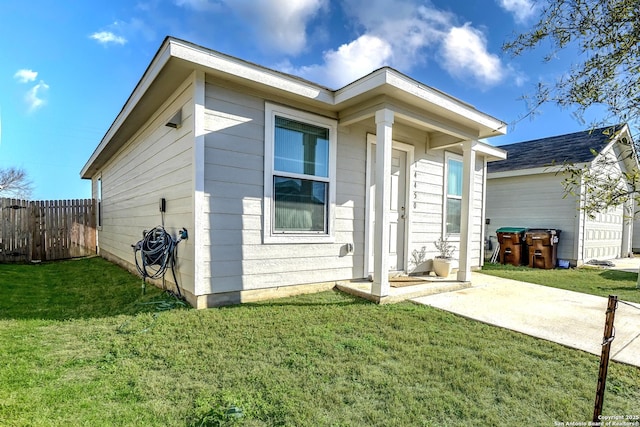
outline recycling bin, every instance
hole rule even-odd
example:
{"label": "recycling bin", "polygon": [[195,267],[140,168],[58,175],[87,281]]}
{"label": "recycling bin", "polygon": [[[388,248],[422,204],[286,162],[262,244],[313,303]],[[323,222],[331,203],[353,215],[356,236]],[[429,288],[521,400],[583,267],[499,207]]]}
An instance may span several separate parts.
{"label": "recycling bin", "polygon": [[525,239],[528,250],[528,264],[530,268],[551,269],[556,268],[557,258],[557,248],[559,241],[559,236],[562,230],[554,229],[529,229],[525,234]]}
{"label": "recycling bin", "polygon": [[527,258],[525,253],[524,234],[527,229],[520,227],[502,227],[496,230],[498,241],[500,245],[500,263],[505,264],[511,264],[515,266],[520,266],[525,262]]}

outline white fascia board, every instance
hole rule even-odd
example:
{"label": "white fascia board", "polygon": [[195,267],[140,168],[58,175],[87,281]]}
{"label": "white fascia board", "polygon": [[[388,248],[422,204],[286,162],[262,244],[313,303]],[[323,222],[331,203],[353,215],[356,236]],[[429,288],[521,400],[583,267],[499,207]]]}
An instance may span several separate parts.
{"label": "white fascia board", "polygon": [[[615,147],[619,142],[621,149],[627,152],[623,154],[623,163],[625,164],[625,168],[636,168],[636,170],[640,170],[640,166],[638,163],[636,148],[632,138],[627,124],[625,124],[612,139],[594,158],[591,162],[591,165],[595,165],[599,159]],[[628,147],[621,142],[622,137],[627,138],[630,142]],[[628,157],[628,150],[631,150],[633,154],[631,161]],[[616,153],[617,158],[620,158],[618,153]]]}
{"label": "white fascia board", "polygon": [[403,91],[411,94],[449,111],[473,121],[481,125],[492,129],[501,134],[506,134],[506,129],[507,125],[503,122],[479,111],[472,106],[434,89],[420,84],[413,80],[405,76],[389,71],[387,74],[387,83]]}
{"label": "white fascia board", "polygon": [[[514,170],[497,172],[492,172],[487,174],[487,179],[502,178],[514,177],[531,175],[546,174],[554,174],[563,172],[563,166],[549,166],[547,167],[541,167],[525,169]],[[579,165],[581,166],[585,164]]]}
{"label": "white fascia board", "polygon": [[352,83],[337,91],[335,95],[335,104],[337,105],[382,86],[387,85],[417,97],[436,106],[475,122],[480,125],[494,130],[498,134],[506,134],[507,124],[479,111],[473,107],[444,93],[424,85],[389,68],[383,68]]}
{"label": "white fascia board", "polygon": [[171,56],[185,60],[209,69],[221,72],[286,92],[328,104],[333,106],[334,100],[332,91],[263,67],[230,57],[215,51],[209,50],[176,40],[170,40]]}
{"label": "white fascia board", "polygon": [[480,141],[475,141],[473,147],[476,152],[481,154],[488,158],[488,161],[496,161],[503,160],[507,158],[507,151]]}
{"label": "white fascia board", "polygon": [[91,166],[109,142],[138,103],[144,94],[171,57],[170,46],[171,40],[165,42],[156,55],[124,105],[122,109],[81,171],[81,178],[90,178],[90,176],[85,176]]}
{"label": "white fascia board", "polygon": [[594,158],[591,162],[592,165],[595,165],[596,161],[598,160],[612,149],[618,142],[623,132],[624,128],[617,133],[617,135],[613,136],[610,141],[598,154],[594,156]]}

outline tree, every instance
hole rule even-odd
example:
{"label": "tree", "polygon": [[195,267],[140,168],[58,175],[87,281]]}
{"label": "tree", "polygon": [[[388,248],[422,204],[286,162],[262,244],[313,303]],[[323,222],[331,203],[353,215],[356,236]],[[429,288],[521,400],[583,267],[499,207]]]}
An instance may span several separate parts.
{"label": "tree", "polygon": [[628,164],[634,164],[633,158],[637,156],[626,125],[595,130],[592,132],[601,132],[608,137],[617,141],[617,148],[601,153],[592,150],[595,159],[589,164],[579,165],[568,163],[564,164],[561,170],[564,176],[563,184],[566,195],[581,196],[582,208],[590,218],[594,218],[596,213],[603,212],[612,207],[625,206],[625,216],[633,216],[634,212],[630,210],[632,205],[631,201],[640,197],[640,171],[634,167],[618,168],[620,161]]}
{"label": "tree", "polygon": [[32,191],[32,183],[28,178],[26,171],[22,169],[13,167],[9,167],[4,169],[0,168],[0,197],[10,197],[26,199],[30,198]]}
{"label": "tree", "polygon": [[[538,84],[536,92],[531,96],[527,96],[529,115],[533,115],[538,107],[545,103],[553,103],[563,108],[574,108],[577,118],[583,121],[586,110],[593,106],[604,106],[607,114],[591,126],[602,125],[612,126],[608,131],[612,139],[618,137],[621,129],[615,125],[627,122],[632,128],[640,118],[640,0],[543,0],[536,5],[540,7],[539,20],[530,30],[517,36],[503,45],[503,50],[515,56],[534,49],[548,41],[552,50],[543,58],[547,62],[551,61],[559,51],[570,48],[578,50],[577,62],[555,82]],[[634,197],[640,207],[640,177],[636,170],[626,174],[615,173],[613,165],[623,157],[636,155],[634,150],[621,150],[618,158],[601,156],[596,159],[595,168],[565,164],[563,170],[565,176],[564,187],[567,194],[580,194],[586,197],[583,207],[589,215],[620,205]]]}
{"label": "tree", "polygon": [[570,47],[579,50],[579,62],[553,83],[540,83],[530,105],[533,109],[547,102],[552,102],[561,107],[574,107],[579,117],[583,117],[586,110],[593,105],[603,105],[610,114],[602,120],[607,123],[634,122],[640,115],[640,19],[640,0],[545,0],[541,2],[540,19],[530,30],[517,36],[503,45],[503,50],[515,56],[536,48],[543,42],[549,42],[552,50],[543,58],[547,62],[551,61],[559,51]]}

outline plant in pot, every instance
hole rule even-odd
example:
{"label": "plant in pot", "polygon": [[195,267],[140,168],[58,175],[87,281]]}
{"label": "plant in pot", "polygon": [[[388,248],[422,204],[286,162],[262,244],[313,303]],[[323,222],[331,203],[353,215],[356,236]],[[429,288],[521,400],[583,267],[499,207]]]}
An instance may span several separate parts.
{"label": "plant in pot", "polygon": [[450,275],[453,256],[455,248],[447,239],[440,237],[434,244],[439,253],[433,260],[433,270],[437,276],[442,277],[446,277]]}

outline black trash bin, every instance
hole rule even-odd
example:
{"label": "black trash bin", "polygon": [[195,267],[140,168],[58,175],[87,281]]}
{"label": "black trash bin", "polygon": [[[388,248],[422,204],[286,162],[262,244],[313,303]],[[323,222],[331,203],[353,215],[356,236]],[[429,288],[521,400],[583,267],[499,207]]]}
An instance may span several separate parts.
{"label": "black trash bin", "polygon": [[497,237],[500,245],[500,263],[505,264],[511,264],[515,266],[519,266],[523,264],[527,258],[524,252],[524,234],[527,229],[520,227],[502,227],[496,230]]}
{"label": "black trash bin", "polygon": [[525,238],[528,249],[528,263],[530,268],[552,269],[556,267],[557,261],[557,248],[561,231],[557,229],[529,229],[525,234]]}

